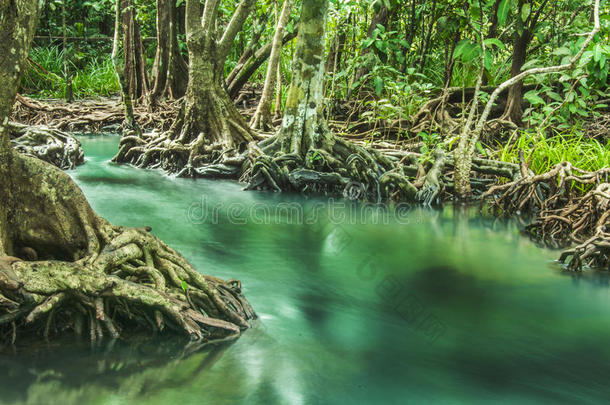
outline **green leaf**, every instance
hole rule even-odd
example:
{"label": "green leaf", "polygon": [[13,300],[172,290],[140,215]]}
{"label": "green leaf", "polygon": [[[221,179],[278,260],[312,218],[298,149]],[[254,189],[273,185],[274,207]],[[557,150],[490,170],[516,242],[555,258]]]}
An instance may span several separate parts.
{"label": "green leaf", "polygon": [[563,101],[563,99],[558,93],[551,91],[547,91],[545,94],[550,98],[556,101],[561,102]]}
{"label": "green leaf", "polygon": [[459,41],[455,48],[453,56],[454,60],[456,60],[461,57],[463,53],[465,48],[471,44],[470,40],[466,39]]}
{"label": "green leaf", "polygon": [[506,48],[504,44],[499,40],[496,38],[487,38],[489,39],[485,39],[484,44],[485,42],[486,47],[490,47],[493,45],[494,45],[500,49],[502,49],[502,50]]}
{"label": "green leaf", "polygon": [[386,42],[378,41],[376,42],[375,43],[375,47],[381,52],[385,54],[387,51],[387,44]]}
{"label": "green leaf", "polygon": [[493,68],[493,57],[491,53],[487,50],[485,51],[484,64],[485,68],[489,71]]}
{"label": "green leaf", "polygon": [[473,43],[468,46],[464,51],[462,55],[462,60],[464,63],[468,63],[479,57],[481,52],[481,48],[477,45]]}
{"label": "green leaf", "polygon": [[183,280],[182,279],[181,286],[183,290],[184,291],[186,292],[188,288],[188,284]]}
{"label": "green leaf", "polygon": [[595,48],[594,55],[594,60],[595,62],[599,62],[601,58],[602,54],[601,44],[597,44]]}
{"label": "green leaf", "polygon": [[573,114],[576,113],[577,109],[577,106],[574,104],[569,104],[568,106],[569,112]]}
{"label": "green leaf", "polygon": [[535,105],[542,105],[546,104],[544,100],[538,95],[536,90],[531,90],[524,94],[524,97],[530,104]]}
{"label": "green leaf", "polygon": [[367,38],[367,39],[363,41],[363,43],[362,48],[365,49],[369,47],[374,41],[374,39],[372,38]]}
{"label": "green leaf", "polygon": [[540,61],[539,59],[533,59],[529,61],[528,61],[522,65],[521,71],[524,71],[531,68],[536,66]]}
{"label": "green leaf", "polygon": [[499,5],[497,15],[498,17],[498,21],[499,25],[504,26],[505,24],[510,10],[511,4],[510,0],[502,0]]}
{"label": "green leaf", "polygon": [[531,6],[529,3],[525,3],[522,7],[521,12],[521,19],[524,23],[526,21],[530,14],[531,10]]}
{"label": "green leaf", "polygon": [[561,47],[556,49],[551,53],[554,55],[560,56],[567,55],[571,55],[571,52],[569,48],[565,47]]}
{"label": "green leaf", "polygon": [[377,76],[377,77],[374,78],[375,89],[377,96],[380,96],[382,91],[383,91],[384,84],[383,79]]}

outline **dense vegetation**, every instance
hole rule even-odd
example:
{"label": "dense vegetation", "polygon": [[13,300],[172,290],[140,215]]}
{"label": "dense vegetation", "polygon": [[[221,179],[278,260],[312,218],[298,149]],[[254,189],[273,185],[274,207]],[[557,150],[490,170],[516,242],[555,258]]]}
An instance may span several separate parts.
{"label": "dense vegetation", "polygon": [[[11,186],[1,191],[0,232],[0,298],[9,308],[0,320],[4,335],[14,340],[17,325],[47,335],[56,310],[59,328],[81,332],[83,319],[89,320],[91,339],[142,325],[161,332],[166,326],[199,339],[236,337],[255,315],[241,294],[240,283],[201,275],[174,250],[143,230],[115,227],[98,216],[69,177],[26,153],[63,167],[62,149],[73,141],[46,128],[25,131],[7,122],[16,96],[12,117],[26,124],[44,123],[83,131],[111,127],[122,136],[114,161],[186,177],[227,178],[243,181],[247,189],[337,194],[374,203],[413,202],[434,205],[452,200],[489,202],[500,216],[531,212],[535,220],[526,230],[536,240],[565,249],[560,260],[573,270],[610,266],[610,192],[608,159],[610,23],[608,2],[497,0],[484,1],[304,0],[299,1],[157,0],[54,1],[44,5],[32,0],[16,0],[17,7],[2,3],[3,60],[0,69],[6,84],[0,94],[2,126],[0,181]],[[42,16],[37,30],[28,15]],[[31,148],[40,143],[54,147]],[[47,319],[42,328],[35,321]]]}
{"label": "dense vegetation", "polygon": [[[423,151],[432,151],[444,134],[448,123],[414,120],[425,104],[438,95],[441,89],[474,88],[481,64],[484,60],[483,101],[494,87],[524,69],[558,65],[577,52],[592,21],[590,4],[574,1],[495,1],[479,2],[367,0],[330,1],[326,47],[325,115],[332,120],[350,120],[340,129],[346,133],[365,132],[370,141],[390,135],[394,139],[420,139]],[[608,4],[602,1],[600,32],[589,45],[576,68],[556,75],[532,75],[525,80],[523,90],[513,91],[496,106],[497,114],[518,125],[517,132],[504,137],[483,138],[480,145],[487,153],[508,161],[518,162],[518,150],[533,151],[533,170],[540,172],[565,159],[578,159],[578,165],[590,171],[603,167],[606,161],[607,131],[597,125],[609,105],[608,75],[610,54]],[[76,98],[118,96],[119,87],[112,69],[111,54],[115,3],[110,1],[66,1],[50,1],[44,9],[30,58],[29,68],[22,81],[23,93],[37,97],[64,98],[66,89],[64,56]],[[229,76],[246,50],[259,50],[273,39],[275,24],[282,5],[279,1],[258,1],[235,40],[223,68]],[[142,41],[149,88],[154,81],[156,48],[156,4],[151,1],[133,1],[135,17]],[[285,103],[286,91],[291,79],[291,61],[294,50],[294,40],[284,45],[279,62],[281,85],[272,101],[272,110],[278,113]],[[184,17],[186,2],[178,1],[175,6],[178,45],[182,57],[188,58]],[[248,80],[254,88],[262,88],[267,68],[266,59]],[[286,30],[289,34],[297,29],[300,5],[298,0],[292,8]],[[227,21],[237,7],[234,1],[223,1],[220,5],[220,21]],[[483,56],[479,35],[482,30],[485,51]],[[62,45],[62,35],[68,37],[65,49]],[[587,158],[578,158],[584,147]],[[563,146],[561,153],[554,150],[556,145]],[[64,9],[66,25],[61,26]],[[459,116],[461,112],[450,111],[452,116]]]}

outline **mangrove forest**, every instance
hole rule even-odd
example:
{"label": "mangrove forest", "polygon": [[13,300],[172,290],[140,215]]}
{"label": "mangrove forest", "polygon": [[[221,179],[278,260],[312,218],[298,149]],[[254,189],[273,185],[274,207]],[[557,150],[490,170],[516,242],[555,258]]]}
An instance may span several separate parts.
{"label": "mangrove forest", "polygon": [[606,403],[610,392],[607,382],[610,298],[610,2],[601,0],[0,0],[0,404],[361,404]]}

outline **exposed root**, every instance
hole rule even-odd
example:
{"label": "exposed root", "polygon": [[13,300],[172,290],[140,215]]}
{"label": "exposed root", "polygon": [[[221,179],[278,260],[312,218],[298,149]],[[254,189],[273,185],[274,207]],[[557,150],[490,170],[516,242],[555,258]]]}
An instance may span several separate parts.
{"label": "exposed root", "polygon": [[[61,100],[50,100],[40,101],[17,95],[17,100],[13,109],[12,119],[23,124],[34,125],[43,125],[66,131],[91,132],[121,132],[124,120],[124,109],[119,99],[92,100],[85,100],[69,104]],[[153,111],[144,103],[137,103],[134,107],[134,115],[140,127],[147,129],[167,130],[174,123],[178,110],[178,101],[157,102]]]}
{"label": "exposed root", "polygon": [[[55,261],[42,261],[30,262],[12,259],[10,264],[5,263],[0,269],[0,302],[8,303],[0,317],[0,329],[16,321],[19,330],[52,332],[58,334],[70,329],[79,334],[83,333],[74,316],[78,312],[89,322],[92,340],[107,336],[115,338],[125,332],[134,332],[144,327],[156,332],[162,332],[165,326],[184,333],[196,340],[202,339],[211,340],[239,334],[256,315],[241,293],[240,285],[200,274],[181,256],[155,237],[141,230],[111,227],[113,236],[98,255],[87,256],[75,262]],[[51,325],[43,326],[52,316],[57,319]]]}
{"label": "exposed root", "polygon": [[[494,204],[506,214],[531,212],[536,215],[536,220],[526,228],[527,235],[549,247],[568,249],[562,253],[559,262],[567,264],[568,270],[580,270],[585,266],[610,269],[610,233],[608,229],[610,213],[610,186],[608,182],[610,168],[605,168],[592,173],[573,167],[568,161],[557,165],[547,173],[536,175],[528,175],[516,181],[491,188],[484,196],[493,198]],[[576,188],[593,188],[583,195]]]}
{"label": "exposed root", "polygon": [[241,178],[248,183],[247,189],[267,189],[277,191],[290,190],[304,192],[343,194],[374,201],[389,199],[412,199],[416,191],[398,162],[371,148],[364,148],[331,134],[325,124],[321,123],[318,128],[324,132],[317,145],[312,144],[305,153],[301,153],[301,144],[287,140],[282,132],[258,144],[253,143],[249,145],[247,169]]}
{"label": "exposed root", "polygon": [[21,153],[38,158],[62,169],[72,169],[84,162],[84,154],[80,142],[70,134],[62,132],[58,130],[47,127],[40,126],[36,127],[28,126],[16,123],[9,123],[9,130],[12,144],[15,150]]}
{"label": "exposed root", "polygon": [[195,177],[238,178],[245,157],[240,155],[245,149],[247,144],[256,138],[233,105],[231,100],[220,89],[218,94],[214,91],[208,92],[205,107],[186,101],[170,130],[160,133],[145,134],[141,137],[128,134],[121,139],[119,151],[112,161],[120,163],[128,163],[140,168],[159,168],[169,173],[184,177]]}
{"label": "exposed root", "polygon": [[[79,189],[66,174],[38,160],[12,153],[6,163],[16,185],[8,188],[13,192],[9,198],[13,213],[7,226],[8,242],[0,253],[0,338],[7,342],[25,335],[38,334],[46,338],[72,331],[79,335],[87,334],[92,341],[108,336],[114,338],[148,329],[156,333],[169,329],[197,340],[212,340],[238,336],[256,315],[242,294],[240,283],[202,275],[177,252],[143,229],[113,226],[92,211]],[[38,187],[30,187],[29,182],[37,183]],[[43,205],[45,209],[38,209],[36,204]]]}

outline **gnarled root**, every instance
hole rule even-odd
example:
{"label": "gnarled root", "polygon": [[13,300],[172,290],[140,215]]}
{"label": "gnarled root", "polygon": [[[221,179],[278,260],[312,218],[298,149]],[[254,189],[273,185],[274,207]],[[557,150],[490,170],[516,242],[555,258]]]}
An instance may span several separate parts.
{"label": "gnarled root", "polygon": [[87,326],[90,339],[97,340],[104,336],[115,337],[147,329],[157,332],[170,329],[198,340],[211,340],[238,336],[256,315],[242,294],[240,283],[202,275],[179,254],[144,229],[113,226],[93,212],[80,190],[65,173],[41,161],[11,152],[6,159],[6,173],[12,173],[7,195],[0,191],[0,199],[7,204],[0,209],[12,209],[5,229],[0,229],[0,235],[4,235],[0,249],[0,339],[9,342],[23,335],[38,333],[45,337],[71,330],[83,335]]}
{"label": "gnarled root", "polygon": [[548,172],[538,175],[526,175],[512,182],[492,187],[483,195],[483,199],[492,198],[495,206],[501,209],[507,214],[527,212],[538,212],[546,210],[560,209],[578,197],[571,192],[573,185],[597,185],[610,174],[610,167],[594,172],[587,172],[574,167],[568,161],[556,165]]}
{"label": "gnarled root", "polygon": [[572,248],[564,250],[560,257],[559,262],[567,265],[567,269],[571,271],[581,271],[584,266],[603,269],[610,270],[610,233],[608,228],[609,224],[610,211],[606,211],[599,220],[596,232],[592,237]]}
{"label": "gnarled root", "polygon": [[21,153],[38,158],[62,169],[72,169],[84,162],[84,154],[80,142],[70,134],[62,132],[58,130],[44,126],[28,126],[16,123],[9,123],[9,131],[13,147]]}
{"label": "gnarled root", "polygon": [[240,153],[244,151],[248,142],[252,141],[255,137],[229,98],[220,91],[210,91],[197,97],[206,100],[205,106],[186,101],[171,129],[162,133],[149,133],[139,137],[132,134],[125,134],[121,140],[118,153],[112,160],[118,163],[128,163],[140,168],[159,168],[169,173],[184,177],[238,178],[244,158]]}
{"label": "gnarled root", "polygon": [[[595,172],[588,172],[574,167],[567,161],[553,167],[549,172],[538,175],[529,175],[512,182],[491,188],[484,196],[494,198],[494,204],[508,214],[530,211],[537,215],[535,221],[525,228],[525,232],[533,239],[550,247],[567,249],[562,252],[559,261],[567,265],[568,270],[580,270],[585,266],[610,269],[610,233],[607,228],[610,216],[610,186],[608,179],[610,168],[601,169]],[[574,191],[575,187],[595,187],[583,195]]]}
{"label": "gnarled root", "polygon": [[251,143],[248,150],[248,160],[241,180],[247,182],[247,189],[262,189],[278,191],[293,191],[322,193],[343,194],[349,198],[377,201],[384,199],[412,199],[417,191],[408,179],[398,159],[390,158],[375,150],[361,147],[327,132],[317,146],[313,145],[303,154],[299,152],[300,147],[296,144],[286,148],[286,141],[281,132],[259,144]]}
{"label": "gnarled root", "polygon": [[81,318],[87,318],[92,341],[105,336],[117,338],[123,331],[130,332],[145,328],[161,333],[167,325],[172,330],[182,332],[196,340],[202,339],[209,340],[237,336],[256,315],[241,293],[240,284],[234,281],[227,282],[200,274],[182,257],[158,239],[142,230],[117,228],[117,233],[97,256],[88,256],[76,262],[56,261],[52,260],[29,262],[5,256],[0,265],[0,302],[7,303],[0,318],[0,328],[10,322],[17,322],[18,329],[39,330],[47,337],[50,330],[57,333],[70,329],[79,334],[83,334]]}
{"label": "gnarled root", "polygon": [[610,214],[610,183],[601,183],[594,189],[560,209],[542,211],[535,222],[526,227],[526,232],[534,239],[552,247],[564,248],[576,245],[563,251],[559,261],[567,265],[568,270],[579,271],[585,266],[610,269],[609,255],[610,251],[610,233],[608,229]]}

